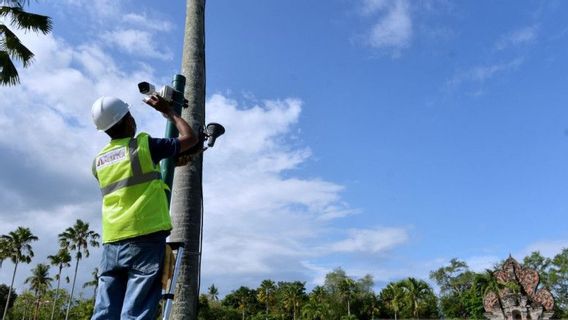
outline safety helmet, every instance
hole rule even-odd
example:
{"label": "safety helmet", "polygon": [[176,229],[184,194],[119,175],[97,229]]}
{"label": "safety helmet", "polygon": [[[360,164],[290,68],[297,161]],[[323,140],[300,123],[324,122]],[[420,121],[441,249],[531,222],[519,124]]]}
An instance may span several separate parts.
{"label": "safety helmet", "polygon": [[104,96],[99,98],[93,103],[91,111],[94,124],[98,130],[105,131],[109,129],[121,120],[129,111],[129,105],[123,101],[114,97],[110,97]]}

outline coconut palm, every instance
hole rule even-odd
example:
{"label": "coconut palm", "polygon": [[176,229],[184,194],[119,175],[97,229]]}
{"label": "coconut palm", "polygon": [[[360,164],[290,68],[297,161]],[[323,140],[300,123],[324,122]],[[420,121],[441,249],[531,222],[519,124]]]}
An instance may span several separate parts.
{"label": "coconut palm", "polygon": [[[70,266],[71,257],[68,250],[64,248],[61,248],[56,255],[50,255],[47,257],[50,261],[50,264],[58,268],[58,274],[54,277],[57,281],[57,290],[56,288],[52,309],[50,319],[53,320],[60,287],[62,269]],[[66,282],[69,282],[69,278],[66,276]]]}
{"label": "coconut palm", "polygon": [[14,269],[10,286],[7,297],[2,320],[5,320],[9,304],[14,281],[17,269],[19,263],[30,263],[31,259],[34,255],[31,244],[32,241],[38,240],[38,238],[32,234],[29,228],[19,227],[16,230],[11,232],[7,235],[2,235],[1,238],[6,246],[6,257],[10,258],[14,265]]}
{"label": "coconut palm", "polygon": [[93,297],[96,297],[96,293],[98,286],[99,276],[99,272],[98,268],[95,268],[91,274],[92,276],[92,280],[84,283],[83,286],[83,288],[92,287],[94,287],[94,292]]}
{"label": "coconut palm", "polygon": [[400,281],[395,283],[390,283],[382,290],[380,294],[381,298],[384,302],[388,308],[394,312],[394,319],[397,320],[398,318],[398,314],[402,306],[405,295],[404,289],[403,289]]}
{"label": "coconut palm", "polygon": [[8,241],[2,238],[0,238],[0,269],[2,266],[2,264],[4,260],[9,258],[10,256],[10,249]]}
{"label": "coconut palm", "polygon": [[[14,85],[20,82],[18,72],[13,62],[15,60],[21,62],[24,67],[28,67],[33,59],[34,55],[28,48],[24,46],[16,35],[10,29],[6,24],[0,22],[0,32],[2,36],[0,39],[0,85]],[[27,31],[41,32],[45,34],[49,33],[52,28],[52,23],[50,18],[46,16],[25,12],[22,8],[30,1],[24,0],[0,0],[0,16],[9,22],[10,26]]]}
{"label": "coconut palm", "polygon": [[401,284],[406,297],[410,303],[411,308],[412,312],[414,318],[418,319],[419,315],[420,303],[426,299],[427,297],[431,295],[432,290],[429,286],[425,281],[419,280],[411,277],[402,281]]}
{"label": "coconut palm", "polygon": [[209,298],[213,301],[218,301],[219,299],[219,292],[217,287],[213,284],[208,288],[208,292]]}
{"label": "coconut palm", "polygon": [[353,298],[356,292],[357,288],[356,282],[352,279],[347,277],[340,282],[339,287],[339,293],[342,300],[346,302],[347,308],[347,316],[350,317],[351,315],[351,301]]}
{"label": "coconut palm", "polygon": [[280,289],[282,293],[282,301],[284,308],[287,312],[291,312],[293,320],[297,319],[298,312],[302,301],[305,297],[305,287],[303,282],[296,281],[294,282],[287,282],[280,285]]}
{"label": "coconut palm", "polygon": [[32,276],[28,277],[25,281],[25,283],[29,283],[31,291],[33,291],[36,299],[36,304],[33,319],[36,320],[38,316],[42,297],[51,286],[51,282],[54,280],[49,276],[49,265],[39,263],[32,271]]}
{"label": "coconut palm", "polygon": [[59,240],[62,247],[70,251],[75,251],[75,257],[76,261],[71,292],[67,307],[65,320],[68,320],[70,308],[72,303],[78,268],[79,262],[84,256],[89,257],[89,246],[98,247],[99,245],[98,239],[100,238],[99,234],[89,229],[89,224],[78,219],[73,227],[69,227],[59,235]]}
{"label": "coconut palm", "polygon": [[264,304],[265,306],[265,311],[267,316],[269,313],[269,308],[272,303],[273,305],[274,299],[274,294],[276,290],[276,286],[273,280],[263,280],[260,285],[258,289],[257,298],[259,302]]}

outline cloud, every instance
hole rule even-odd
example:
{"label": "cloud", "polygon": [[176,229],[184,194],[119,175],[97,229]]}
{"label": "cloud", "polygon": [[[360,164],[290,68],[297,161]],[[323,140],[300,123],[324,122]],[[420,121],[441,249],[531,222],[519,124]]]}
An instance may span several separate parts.
{"label": "cloud", "polygon": [[[297,136],[303,104],[300,98],[270,99],[248,105],[241,105],[226,95],[214,94],[207,99],[207,120],[224,124],[228,132],[219,139],[215,147],[205,153],[204,170],[204,201],[205,205],[203,261],[203,284],[214,283],[226,291],[242,285],[256,285],[264,278],[312,281],[325,267],[321,261],[336,254],[383,253],[405,243],[406,231],[388,227],[344,230],[345,217],[360,212],[341,199],[344,186],[303,171],[302,166],[312,158],[312,150]],[[92,158],[106,144],[108,137],[95,130],[91,121],[90,106],[97,97],[104,95],[118,96],[131,104],[131,109],[140,129],[154,136],[162,136],[165,120],[153,110],[143,105],[136,87],[137,82],[144,80],[160,83],[157,79],[165,77],[143,63],[144,56],[129,51],[126,45],[120,53],[107,51],[108,42],[101,41],[100,34],[108,35],[107,40],[120,39],[120,33],[113,26],[88,35],[79,43],[71,43],[56,34],[46,35],[22,34],[21,39],[36,55],[36,61],[29,68],[21,69],[21,85],[14,87],[0,87],[0,131],[1,166],[5,169],[0,172],[0,204],[4,209],[0,219],[0,235],[9,232],[20,226],[28,226],[40,239],[34,246],[36,254],[32,264],[19,266],[16,287],[21,291],[31,268],[58,250],[57,235],[80,218],[89,222],[92,229],[100,233],[100,194],[90,171]],[[112,15],[128,16],[121,22],[134,27],[123,29],[126,39],[123,43],[137,44],[136,39],[145,35],[134,25],[145,16],[131,15],[114,6]],[[90,258],[81,261],[77,289],[91,277],[90,272],[99,263],[100,249],[94,249]],[[9,283],[11,274],[3,271],[0,275],[0,283]],[[99,5],[115,6],[111,1]],[[4,263],[3,268],[11,268],[10,263]]]}
{"label": "cloud", "polygon": [[537,39],[538,32],[538,28],[535,26],[528,26],[515,31],[505,35],[500,38],[497,42],[495,46],[497,50],[503,50],[510,47],[515,47],[532,43]]}
{"label": "cloud", "polygon": [[375,229],[352,229],[348,231],[349,237],[331,245],[331,250],[338,252],[365,252],[374,254],[386,251],[403,244],[407,242],[409,238],[407,231],[405,229],[395,228],[379,228]]}
{"label": "cloud", "polygon": [[409,6],[407,0],[396,0],[389,3],[385,1],[366,1],[364,11],[369,13],[376,12],[381,12],[381,16],[378,21],[373,27],[368,37],[368,41],[369,45],[375,48],[388,50],[392,51],[395,56],[399,54],[400,50],[409,47],[412,37],[413,32]]}
{"label": "cloud", "polygon": [[519,57],[507,62],[485,65],[472,67],[465,71],[459,72],[452,78],[446,82],[446,85],[451,88],[457,87],[465,83],[469,83],[482,84],[498,75],[517,69],[524,61],[523,57]]}
{"label": "cloud", "polygon": [[110,46],[118,48],[131,55],[135,56],[152,58],[156,58],[164,60],[170,60],[173,58],[173,54],[168,50],[159,50],[156,45],[154,40],[155,36],[153,32],[134,29],[117,29],[117,30],[105,32],[101,36],[101,40]]}

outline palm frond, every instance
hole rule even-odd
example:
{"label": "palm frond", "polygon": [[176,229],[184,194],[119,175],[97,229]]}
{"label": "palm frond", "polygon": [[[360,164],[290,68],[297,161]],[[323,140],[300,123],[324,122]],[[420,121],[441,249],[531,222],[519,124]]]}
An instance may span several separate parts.
{"label": "palm frond", "polygon": [[0,16],[5,16],[10,15],[11,19],[11,23],[18,28],[26,30],[30,30],[36,32],[41,32],[45,34],[49,33],[53,27],[51,18],[47,16],[26,12],[22,8],[18,7],[0,7]]}
{"label": "palm frond", "polygon": [[0,45],[1,49],[7,52],[11,58],[21,61],[24,67],[27,67],[33,60],[34,54],[26,47],[21,43],[19,39],[8,27],[4,25],[0,25],[0,33],[5,36],[0,40]]}

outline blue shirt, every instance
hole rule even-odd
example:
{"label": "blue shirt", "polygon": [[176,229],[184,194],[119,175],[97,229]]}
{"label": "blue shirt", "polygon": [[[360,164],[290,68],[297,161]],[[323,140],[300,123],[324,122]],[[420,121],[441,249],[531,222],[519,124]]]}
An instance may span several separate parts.
{"label": "blue shirt", "polygon": [[180,147],[180,142],[178,138],[155,138],[149,137],[149,147],[152,159],[155,165],[157,164],[163,159],[175,156],[179,153]]}

